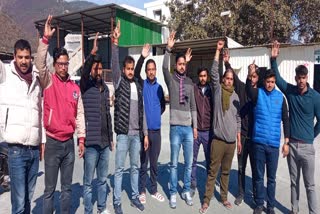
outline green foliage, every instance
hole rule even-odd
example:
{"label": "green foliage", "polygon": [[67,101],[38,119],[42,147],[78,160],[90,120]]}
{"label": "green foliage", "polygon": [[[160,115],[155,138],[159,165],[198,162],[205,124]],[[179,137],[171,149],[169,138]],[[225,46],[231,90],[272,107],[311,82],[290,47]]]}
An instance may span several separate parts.
{"label": "green foliage", "polygon": [[300,39],[301,39],[306,42],[320,42],[320,0],[310,0],[306,1],[300,0],[292,0],[291,3],[292,10],[294,11],[293,18],[293,20],[295,24],[295,33],[297,33]]}
{"label": "green foliage", "polygon": [[[194,0],[188,5],[182,4],[180,0],[173,0],[167,3],[171,12],[171,18],[169,21],[169,27],[177,31],[177,36],[182,40],[218,37],[226,35],[232,38],[236,41],[244,45],[263,44],[270,43],[273,39],[277,39],[281,42],[287,42],[291,37],[294,30],[294,22],[291,20],[294,15],[294,8],[290,0],[240,0],[236,1],[230,0]],[[232,13],[231,17],[221,17],[220,13],[229,9]],[[320,0],[312,0],[315,2]]]}

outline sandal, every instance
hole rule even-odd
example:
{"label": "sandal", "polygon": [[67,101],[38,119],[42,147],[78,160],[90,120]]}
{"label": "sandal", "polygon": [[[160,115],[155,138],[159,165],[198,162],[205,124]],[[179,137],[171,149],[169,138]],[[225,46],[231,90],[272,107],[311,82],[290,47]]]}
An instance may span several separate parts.
{"label": "sandal", "polygon": [[222,203],[225,208],[229,210],[233,210],[231,209],[233,208],[231,203],[230,202],[226,200],[227,201],[223,201]]}
{"label": "sandal", "polygon": [[139,197],[139,199],[141,203],[142,204],[146,204],[146,194],[145,193],[141,193]]}
{"label": "sandal", "polygon": [[156,194],[151,195],[152,197],[156,199],[160,202],[164,202],[165,200],[165,198],[158,192],[154,193]]}
{"label": "sandal", "polygon": [[209,207],[208,204],[204,203],[200,209],[199,208],[199,213],[201,214],[205,214],[207,211]]}

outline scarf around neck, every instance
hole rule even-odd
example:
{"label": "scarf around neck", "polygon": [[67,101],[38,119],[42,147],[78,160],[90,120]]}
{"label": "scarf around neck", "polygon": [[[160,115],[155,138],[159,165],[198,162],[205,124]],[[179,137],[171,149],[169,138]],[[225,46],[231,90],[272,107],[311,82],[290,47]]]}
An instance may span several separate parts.
{"label": "scarf around neck", "polygon": [[32,64],[29,68],[25,73],[21,71],[16,62],[14,62],[15,69],[20,77],[25,80],[28,84],[30,86],[32,82]]}
{"label": "scarf around neck", "polygon": [[175,71],[175,75],[179,81],[179,102],[180,104],[184,104],[185,102],[185,85],[184,83],[186,76],[185,72],[184,74],[181,74],[177,71]]}
{"label": "scarf around neck", "polygon": [[221,84],[222,92],[222,108],[223,112],[227,111],[229,109],[230,105],[230,98],[234,90],[234,89],[233,85],[231,88],[225,88],[227,87],[223,84]]}

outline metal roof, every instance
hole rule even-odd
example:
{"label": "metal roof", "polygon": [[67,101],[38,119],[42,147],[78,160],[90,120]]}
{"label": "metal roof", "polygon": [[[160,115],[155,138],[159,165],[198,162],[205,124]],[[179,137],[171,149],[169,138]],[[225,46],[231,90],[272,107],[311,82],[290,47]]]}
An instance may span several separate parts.
{"label": "metal roof", "polygon": [[[173,48],[172,52],[175,53],[184,52],[189,48],[193,49],[192,50],[192,55],[198,55],[209,54],[213,54],[216,48],[216,45],[219,40],[222,40],[227,41],[227,38],[225,37],[219,37],[215,38],[205,39],[194,40],[190,40],[180,41],[176,42]],[[167,44],[158,44],[152,46],[164,49],[166,48]]]}
{"label": "metal roof", "polygon": [[[95,7],[88,9],[56,16],[53,17],[52,22],[52,26],[57,27],[58,25],[60,30],[64,30],[70,32],[77,33],[81,32],[81,23],[83,19],[83,28],[84,34],[88,35],[93,34],[97,32],[104,34],[111,34],[111,19],[116,17],[116,9],[118,9],[129,13],[136,17],[140,17],[145,20],[156,24],[161,26],[165,25],[157,21],[141,15],[135,12],[125,8],[116,4],[107,4],[101,6]],[[43,20],[35,21],[36,28],[41,28],[45,25],[46,19],[41,19]]]}
{"label": "metal roof", "polygon": [[[280,43],[280,48],[298,47],[311,46],[318,45],[320,44],[319,42],[315,42],[313,43],[302,43],[298,44],[286,43]],[[233,49],[242,49],[259,48],[270,48],[271,50],[272,46],[272,43],[268,43],[270,44],[254,45],[247,46],[232,48]]]}

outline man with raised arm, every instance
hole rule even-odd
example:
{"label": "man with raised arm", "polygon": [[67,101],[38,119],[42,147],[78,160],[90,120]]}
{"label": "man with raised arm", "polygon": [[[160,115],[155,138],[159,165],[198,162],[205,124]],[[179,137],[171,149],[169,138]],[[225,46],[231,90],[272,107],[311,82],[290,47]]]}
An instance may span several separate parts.
{"label": "man with raised arm", "polygon": [[141,74],[142,66],[144,62],[145,58],[149,57],[150,45],[146,43],[143,47],[141,55],[138,61],[134,71],[134,75],[139,81],[143,88],[144,105],[148,131],[149,146],[148,150],[142,150],[140,157],[141,164],[140,173],[140,196],[139,198],[142,204],[146,204],[146,193],[147,171],[148,163],[150,159],[150,172],[151,182],[150,193],[152,197],[161,202],[165,200],[161,193],[159,193],[157,189],[157,185],[158,167],[157,168],[159,154],[161,149],[161,116],[165,109],[165,102],[164,93],[161,85],[157,82],[156,73],[156,62],[152,59],[147,59],[145,66],[145,70],[147,78],[143,80],[140,74]]}
{"label": "man with raised arm", "polygon": [[[50,214],[54,212],[54,194],[56,187],[59,171],[60,170],[61,193],[60,200],[60,213],[69,214],[72,204],[72,197],[71,186],[75,159],[74,142],[73,136],[76,128],[80,145],[83,144],[85,139],[85,129],[83,105],[81,98],[80,89],[77,84],[72,81],[68,72],[69,58],[67,50],[63,48],[55,48],[53,55],[53,63],[55,71],[52,74],[48,69],[46,61],[50,38],[51,38],[56,30],[51,28],[51,24],[52,16],[49,15],[45,24],[43,37],[39,43],[35,65],[39,71],[40,77],[44,79],[46,86],[44,92],[44,115],[43,120],[47,138],[44,151],[45,169],[45,187],[43,199],[43,208],[42,213],[46,214]],[[82,157],[84,151],[79,146],[79,156]]]}
{"label": "man with raised arm", "polygon": [[178,162],[180,149],[182,145],[184,160],[184,182],[183,191],[181,196],[186,201],[187,205],[192,206],[193,204],[192,198],[190,194],[193,148],[193,140],[197,138],[197,112],[194,94],[194,86],[192,80],[186,76],[186,58],[184,54],[178,54],[176,57],[176,62],[174,72],[171,74],[169,70],[169,60],[171,52],[175,42],[175,32],[172,32],[169,37],[163,61],[163,71],[165,82],[168,88],[170,100],[170,168],[170,200],[169,204],[171,208],[176,209],[176,200],[178,177]]}
{"label": "man with raised arm", "polygon": [[[248,94],[254,104],[254,124],[252,138],[254,156],[255,166],[255,171],[256,179],[255,177],[256,194],[255,198],[256,206],[253,213],[256,214],[261,214],[263,210],[265,194],[264,193],[264,180],[265,170],[266,168],[267,182],[267,214],[274,214],[276,183],[276,174],[278,165],[279,151],[281,135],[281,120],[283,124],[284,136],[284,140],[287,144],[289,135],[289,125],[288,110],[285,98],[275,87],[276,78],[275,73],[272,69],[266,71],[264,78],[264,88],[253,88],[249,75],[246,84]],[[251,64],[251,73],[254,69],[255,64]]]}
{"label": "man with raised arm", "polygon": [[86,141],[78,146],[84,148],[84,169],[83,182],[84,188],[83,193],[84,213],[91,214],[93,210],[92,197],[92,182],[95,170],[97,175],[97,202],[98,214],[108,214],[109,212],[106,207],[107,197],[107,180],[109,160],[110,153],[113,149],[113,137],[110,107],[109,90],[102,77],[102,57],[97,53],[98,49],[98,37],[99,33],[97,33],[93,43],[93,47],[90,54],[86,60],[81,74],[80,87],[82,95],[85,115],[86,127]]}
{"label": "man with raised arm", "polygon": [[[319,213],[317,202],[316,189],[314,176],[315,166],[315,150],[313,144],[314,140],[318,135],[320,131],[320,94],[311,88],[308,82],[308,70],[306,66],[302,65],[297,66],[295,70],[296,75],[295,77],[296,85],[287,83],[281,76],[278,67],[276,59],[278,57],[280,49],[280,44],[276,41],[272,44],[271,59],[271,66],[276,74],[276,83],[279,88],[285,95],[287,99],[289,107],[290,123],[290,135],[289,142],[284,145],[283,149],[285,153],[289,153],[287,159],[290,176],[291,186],[291,213],[295,214],[299,212],[300,182],[301,170],[304,181],[304,184],[306,189],[309,212],[311,214]],[[314,120],[316,118],[317,122],[314,125]]]}
{"label": "man with raised arm", "polygon": [[[243,202],[245,193],[246,185],[245,179],[246,175],[246,170],[248,155],[249,157],[252,174],[252,187],[253,199],[255,199],[256,190],[255,185],[255,172],[254,163],[255,165],[252,140],[253,122],[253,116],[254,106],[246,90],[246,84],[239,79],[238,75],[234,74],[234,91],[238,94],[240,103],[241,130],[241,139],[242,149],[241,153],[237,155],[238,163],[238,194],[234,202],[239,207]],[[248,68],[248,77],[251,81],[252,87],[257,89],[258,85],[259,75],[259,71],[258,66],[253,63],[255,66],[249,65]],[[223,60],[225,64],[226,70],[231,69],[233,70],[229,62],[230,58],[229,50],[225,48],[223,55]]]}
{"label": "man with raised arm", "polygon": [[225,208],[232,209],[232,204],[227,200],[230,171],[235,149],[237,145],[238,155],[241,151],[241,138],[240,133],[241,129],[240,108],[239,96],[235,93],[233,84],[234,82],[234,71],[228,68],[223,75],[222,83],[221,84],[218,70],[220,54],[224,46],[224,41],[220,40],[217,43],[216,52],[210,74],[213,86],[214,107],[213,116],[213,128],[214,136],[211,144],[210,159],[211,157],[210,165],[210,169],[208,174],[202,207],[200,209],[200,213],[205,213],[209,206],[210,201],[214,191],[215,181],[221,165],[220,190],[221,202]]}
{"label": "man with raised arm", "polygon": [[116,214],[121,214],[123,213],[121,205],[122,180],[127,153],[129,153],[130,161],[130,177],[132,192],[131,205],[142,211],[144,210],[144,205],[140,203],[139,196],[138,182],[139,176],[139,165],[141,146],[142,141],[145,152],[148,148],[148,134],[146,122],[144,114],[143,95],[142,87],[140,84],[138,79],[134,77],[134,59],[130,56],[126,56],[123,63],[123,68],[121,72],[119,65],[119,49],[118,44],[121,33],[120,28],[120,22],[119,20],[113,33],[112,56],[112,70],[113,82],[115,90],[114,128],[117,135],[117,141],[115,163],[114,188],[114,201],[113,199],[114,209]]}

